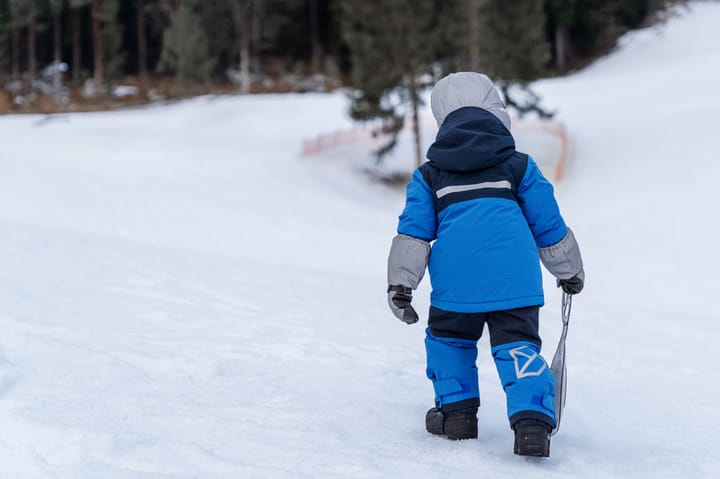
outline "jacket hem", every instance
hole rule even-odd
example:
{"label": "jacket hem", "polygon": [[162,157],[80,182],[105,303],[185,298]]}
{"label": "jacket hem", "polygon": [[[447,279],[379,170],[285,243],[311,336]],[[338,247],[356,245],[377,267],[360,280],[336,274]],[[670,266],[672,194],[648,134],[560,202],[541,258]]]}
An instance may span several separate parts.
{"label": "jacket hem", "polygon": [[431,298],[431,305],[445,311],[463,313],[477,313],[495,311],[499,311],[524,307],[535,306],[544,306],[544,295],[534,295],[497,301],[470,303],[465,303],[446,301],[439,299],[435,299]]}

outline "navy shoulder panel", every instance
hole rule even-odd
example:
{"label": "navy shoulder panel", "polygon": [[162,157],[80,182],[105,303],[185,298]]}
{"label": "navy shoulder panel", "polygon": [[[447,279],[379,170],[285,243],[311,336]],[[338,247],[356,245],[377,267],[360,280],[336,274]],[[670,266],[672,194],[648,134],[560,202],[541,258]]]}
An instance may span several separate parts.
{"label": "navy shoulder panel", "polygon": [[509,167],[512,173],[514,182],[514,190],[517,194],[517,190],[522,182],[527,170],[529,158],[527,154],[519,152],[515,152],[507,161]]}
{"label": "navy shoulder panel", "polygon": [[430,188],[434,191],[434,186],[441,171],[440,169],[434,166],[430,162],[426,162],[420,166],[419,170],[423,178]]}
{"label": "navy shoulder panel", "polygon": [[503,162],[487,169],[472,171],[444,171],[427,162],[419,168],[421,173],[432,192],[436,213],[453,204],[479,198],[504,198],[518,202],[517,191],[527,169],[528,156],[521,153],[515,153]]}

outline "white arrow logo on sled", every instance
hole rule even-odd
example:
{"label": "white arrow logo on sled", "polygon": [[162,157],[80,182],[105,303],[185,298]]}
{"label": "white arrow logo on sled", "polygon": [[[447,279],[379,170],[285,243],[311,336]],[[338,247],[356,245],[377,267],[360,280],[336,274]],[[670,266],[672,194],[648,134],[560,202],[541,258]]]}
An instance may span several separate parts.
{"label": "white arrow logo on sled", "polygon": [[[527,346],[520,346],[522,347],[515,348],[509,351],[512,358],[513,356],[516,375],[518,379],[529,377],[539,376],[546,369],[547,365],[539,356],[539,355]],[[527,371],[536,359],[540,359],[540,363],[541,365],[539,369],[535,371]],[[520,365],[520,361],[524,361],[521,367]]]}

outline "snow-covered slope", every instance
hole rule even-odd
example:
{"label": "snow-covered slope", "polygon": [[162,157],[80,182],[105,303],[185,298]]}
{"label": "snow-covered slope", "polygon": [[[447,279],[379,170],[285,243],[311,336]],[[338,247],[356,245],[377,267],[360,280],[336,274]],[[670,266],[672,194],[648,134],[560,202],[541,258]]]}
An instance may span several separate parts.
{"label": "snow-covered slope", "polygon": [[[340,150],[334,158],[300,159],[300,139],[347,126],[345,99],[340,95],[274,96],[196,100],[172,106],[108,114],[0,118],[0,431],[0,478],[105,478],[406,477],[654,477],[712,478],[720,476],[717,398],[720,361],[716,352],[720,315],[713,303],[720,255],[713,242],[720,229],[714,183],[720,139],[716,132],[720,77],[719,3],[699,3],[661,27],[628,35],[618,52],[575,75],[538,84],[548,103],[559,109],[575,141],[576,156],[557,192],[567,221],[574,227],[585,255],[588,286],[575,302],[568,347],[569,389],[564,421],[547,461],[523,460],[512,455],[512,438],[504,414],[504,399],[484,338],[478,363],[483,397],[479,440],[454,443],[427,436],[422,422],[433,392],[424,375],[423,327],[407,327],[392,317],[385,303],[385,259],[403,199],[400,193],[366,181],[346,166],[365,153]],[[550,355],[559,334],[559,295],[548,276],[542,331]],[[426,283],[415,299],[420,312],[428,307]]]}

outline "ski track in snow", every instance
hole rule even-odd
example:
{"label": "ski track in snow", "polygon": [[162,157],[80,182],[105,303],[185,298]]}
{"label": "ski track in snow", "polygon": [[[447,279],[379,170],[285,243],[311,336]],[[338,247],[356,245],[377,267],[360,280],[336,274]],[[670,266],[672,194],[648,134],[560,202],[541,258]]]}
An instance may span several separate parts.
{"label": "ski track in snow", "polygon": [[[720,228],[714,179],[720,169],[714,156],[720,145],[715,126],[720,100],[720,38],[713,33],[720,18],[720,4],[696,3],[665,25],[627,34],[619,50],[576,75],[537,83],[538,90],[570,127],[576,154],[557,192],[564,215],[577,234],[586,260],[588,287],[575,301],[568,345],[568,405],[548,461],[514,457],[501,391],[485,337],[480,341],[479,368],[482,397],[478,441],[448,442],[425,433],[423,415],[432,402],[432,386],[424,377],[423,326],[408,327],[393,318],[385,303],[385,259],[403,201],[402,192],[362,180],[356,168],[369,162],[367,154],[348,148],[320,158],[299,158],[300,139],[349,126],[343,95],[297,95],[193,100],[170,106],[103,114],[67,115],[48,122],[41,116],[0,117],[0,395],[0,478],[301,478],[470,477],[720,478],[716,403],[720,362],[713,346],[720,333],[720,317],[714,304],[719,259],[715,241]],[[560,296],[548,276],[542,322],[546,357],[551,356],[560,332]],[[416,295],[417,310],[427,312],[429,287],[426,280]],[[409,142],[403,139],[391,162],[411,159]]]}

